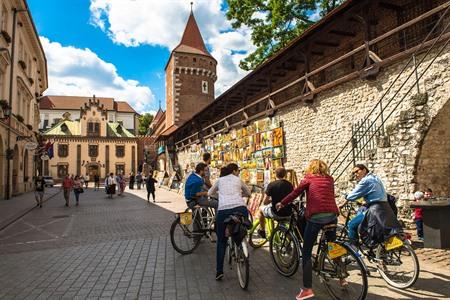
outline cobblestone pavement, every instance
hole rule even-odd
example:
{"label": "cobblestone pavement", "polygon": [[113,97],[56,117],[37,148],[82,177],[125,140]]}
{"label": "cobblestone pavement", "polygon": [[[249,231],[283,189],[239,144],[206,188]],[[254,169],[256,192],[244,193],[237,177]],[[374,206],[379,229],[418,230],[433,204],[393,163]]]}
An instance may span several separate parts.
{"label": "cobblestone pavement", "polygon": [[[285,278],[279,275],[273,267],[267,247],[251,251],[251,280],[247,292],[239,288],[235,271],[226,269],[225,278],[220,282],[214,281],[215,267],[215,244],[205,240],[192,255],[181,256],[172,249],[168,233],[175,212],[184,210],[185,205],[181,196],[165,190],[157,190],[157,204],[145,202],[144,190],[127,192],[125,196],[108,199],[103,191],[88,189],[81,197],[80,206],[64,207],[64,201],[61,194],[50,199],[42,209],[35,209],[0,232],[0,299],[111,299],[294,299],[300,285],[301,271],[290,278]],[[450,297],[450,271],[437,263],[429,263],[421,259],[421,275],[414,288],[404,291],[389,288],[375,273],[369,280],[369,299],[444,299]],[[317,299],[329,299],[317,278],[314,279]],[[421,256],[427,256],[427,249],[423,249]]]}

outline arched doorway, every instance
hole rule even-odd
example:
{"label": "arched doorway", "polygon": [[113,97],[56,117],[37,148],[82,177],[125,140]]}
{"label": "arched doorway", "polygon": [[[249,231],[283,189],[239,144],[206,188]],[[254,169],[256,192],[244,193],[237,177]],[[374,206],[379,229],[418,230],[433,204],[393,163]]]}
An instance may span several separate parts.
{"label": "arched doorway", "polygon": [[91,163],[86,166],[86,173],[89,177],[90,179],[88,180],[92,181],[95,175],[101,176],[100,171],[100,165],[95,163]]}
{"label": "arched doorway", "polygon": [[435,196],[450,197],[450,184],[449,186],[450,171],[450,100],[448,100],[441,110],[438,113],[433,120],[422,142],[419,156],[416,165],[416,173],[415,177],[416,189],[423,190],[427,188],[431,188]]}
{"label": "arched doorway", "polygon": [[29,175],[29,162],[28,151],[29,150],[25,149],[23,161],[23,180],[25,184],[30,180]]}
{"label": "arched doorway", "polygon": [[20,158],[19,153],[19,149],[17,145],[17,143],[14,148],[13,162],[12,175],[12,194],[15,195],[19,192],[19,181],[18,183],[19,177],[18,178],[19,173],[19,164]]}

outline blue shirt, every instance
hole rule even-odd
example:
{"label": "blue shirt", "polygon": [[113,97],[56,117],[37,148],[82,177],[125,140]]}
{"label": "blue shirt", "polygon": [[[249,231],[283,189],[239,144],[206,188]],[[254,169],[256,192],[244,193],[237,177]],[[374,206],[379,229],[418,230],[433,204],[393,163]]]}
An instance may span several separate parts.
{"label": "blue shirt", "polygon": [[189,176],[186,181],[185,188],[185,198],[188,202],[189,201],[193,200],[197,193],[202,191],[202,188],[204,184],[204,180],[197,174],[193,171]]}
{"label": "blue shirt", "polygon": [[372,173],[368,173],[365,177],[362,178],[353,191],[349,193],[345,198],[350,201],[354,201],[362,197],[366,203],[377,202],[387,202],[387,196],[384,185],[380,179]]}

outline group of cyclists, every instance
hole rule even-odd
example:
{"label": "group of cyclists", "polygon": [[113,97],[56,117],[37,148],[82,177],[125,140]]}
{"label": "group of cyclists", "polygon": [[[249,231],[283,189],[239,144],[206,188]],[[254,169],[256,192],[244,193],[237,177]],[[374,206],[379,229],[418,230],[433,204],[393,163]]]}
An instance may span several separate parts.
{"label": "group of cyclists", "polygon": [[[263,203],[258,214],[260,225],[258,232],[261,236],[265,237],[265,218],[271,218],[290,216],[292,202],[303,193],[306,193],[306,209],[305,213],[306,225],[303,231],[302,259],[303,275],[303,283],[299,293],[296,297],[297,300],[314,297],[314,292],[312,288],[312,274],[313,270],[311,258],[313,247],[321,230],[328,225],[337,223],[340,209],[345,203],[338,206],[335,199],[335,190],[333,177],[329,173],[328,165],[323,160],[315,159],[309,163],[299,184],[295,189],[290,182],[286,180],[286,170],[281,167],[275,169],[276,179],[267,186]],[[221,170],[221,175],[215,183],[211,186],[209,166],[211,155],[206,152],[203,156],[203,162],[197,164],[195,171],[188,176],[185,186],[185,197],[188,207],[192,208],[197,205],[213,207],[216,211],[216,233],[217,237],[216,254],[216,280],[220,280],[224,277],[223,268],[226,248],[225,227],[224,220],[231,215],[238,214],[248,217],[248,210],[244,197],[250,197],[250,190],[239,176],[240,170],[237,164],[231,163]],[[358,183],[352,191],[344,197],[346,201],[364,200],[365,204],[351,221],[348,227],[350,241],[356,245],[359,244],[358,227],[363,221],[366,214],[372,215],[376,221],[378,228],[382,229],[400,227],[395,216],[389,207],[385,188],[381,180],[364,165],[358,164],[353,168],[352,172]],[[327,231],[327,240],[335,240],[336,231]],[[344,289],[348,283],[345,279],[341,279],[339,283]]]}

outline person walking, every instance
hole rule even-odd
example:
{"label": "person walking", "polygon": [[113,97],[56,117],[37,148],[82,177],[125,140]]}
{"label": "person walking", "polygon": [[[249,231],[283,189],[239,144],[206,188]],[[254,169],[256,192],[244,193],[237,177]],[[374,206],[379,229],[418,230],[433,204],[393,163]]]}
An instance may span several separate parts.
{"label": "person walking", "polygon": [[155,202],[155,183],[157,183],[157,180],[153,178],[152,174],[150,173],[147,177],[146,181],[145,181],[147,192],[147,201],[150,202],[150,195],[152,195],[154,204]]}
{"label": "person walking", "polygon": [[141,189],[142,181],[142,174],[143,173],[139,172],[138,173],[136,176],[137,189],[141,190],[139,189]]}
{"label": "person walking", "polygon": [[37,204],[38,207],[42,208],[43,198],[44,196],[45,182],[42,177],[43,176],[38,176],[35,181],[35,197]]}
{"label": "person walking", "polygon": [[129,178],[129,189],[134,189],[135,177],[133,172],[131,172]]}
{"label": "person walking", "polygon": [[63,191],[64,198],[66,203],[65,204],[66,207],[69,207],[69,205],[70,191],[72,190],[74,182],[72,178],[67,174],[64,179],[61,187]]}
{"label": "person walking", "polygon": [[[305,217],[307,221],[303,237],[302,263],[303,273],[303,287],[295,298],[298,300],[306,299],[314,297],[314,293],[312,287],[312,263],[311,259],[313,246],[316,242],[319,232],[325,225],[337,223],[337,218],[339,211],[335,201],[334,184],[334,179],[330,176],[328,167],[324,161],[317,159],[313,159],[309,164],[305,171],[305,175],[296,188],[279,202],[275,205],[278,212],[288,204],[292,202],[304,191],[306,190],[307,198]],[[335,231],[326,231],[328,241],[334,240],[336,235]],[[349,285],[343,278],[340,282],[342,287]]]}
{"label": "person walking", "polygon": [[[419,240],[423,242],[424,237],[423,230],[423,209],[421,208],[415,208],[414,211],[414,221],[416,225],[417,235]],[[414,201],[424,201],[424,193],[420,191],[416,191],[414,194]]]}
{"label": "person walking", "polygon": [[78,177],[80,176],[76,175],[73,184],[73,189],[76,201],[76,206],[80,205],[79,204],[79,195],[84,192],[83,189],[83,182],[82,178],[84,177]]}
{"label": "person walking", "polygon": [[126,184],[125,179],[122,174],[118,174],[116,178],[117,183],[119,192],[118,193],[119,196],[123,194],[125,189]]}
{"label": "person walking", "polygon": [[90,178],[89,174],[87,174],[85,178],[85,187],[87,190],[88,186],[88,185]]}
{"label": "person walking", "polygon": [[105,188],[109,198],[112,199],[114,194],[115,194],[116,186],[117,183],[113,173],[110,173],[108,177],[106,178],[105,183]]}
{"label": "person walking", "polygon": [[98,174],[95,174],[94,177],[94,189],[95,191],[99,190],[100,184],[100,178]]}

